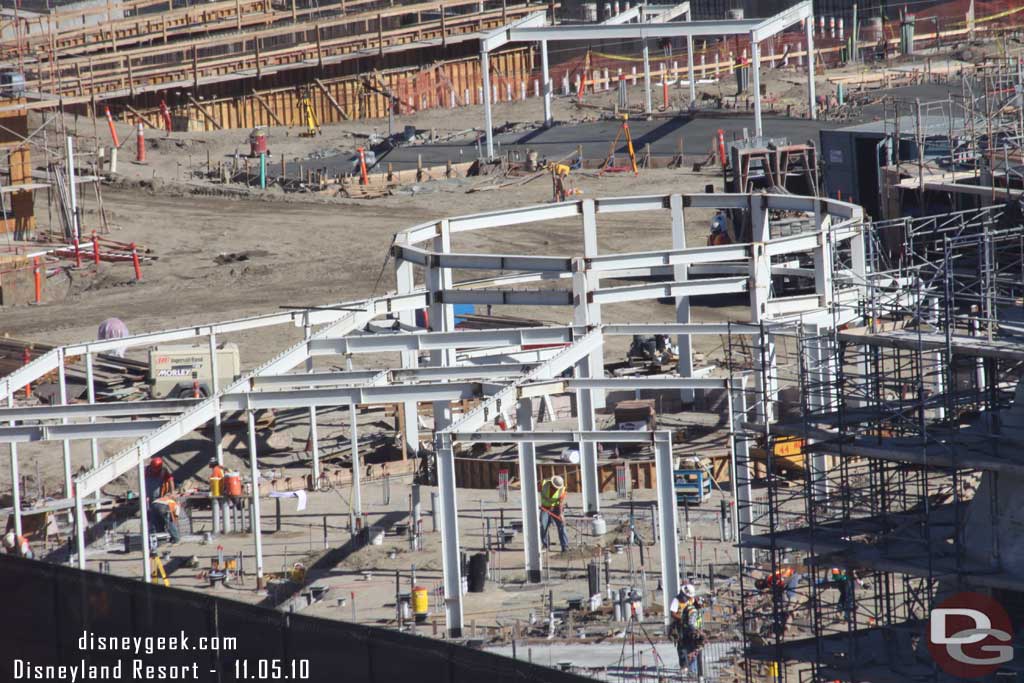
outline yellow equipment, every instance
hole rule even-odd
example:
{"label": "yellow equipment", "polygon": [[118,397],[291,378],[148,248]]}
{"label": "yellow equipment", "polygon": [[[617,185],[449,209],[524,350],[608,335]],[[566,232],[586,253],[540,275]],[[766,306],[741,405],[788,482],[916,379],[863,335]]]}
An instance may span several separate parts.
{"label": "yellow equipment", "polygon": [[612,169],[610,166],[614,159],[615,150],[619,143],[620,138],[624,136],[631,165],[631,169],[634,175],[638,175],[638,167],[632,139],[628,123],[628,114],[623,113],[622,116],[622,122],[611,145],[609,153],[602,166],[599,176]]}
{"label": "yellow equipment", "polygon": [[303,92],[300,99],[300,103],[306,122],[307,130],[299,135],[302,137],[314,137],[322,132],[312,104],[312,100],[309,90]]}
{"label": "yellow equipment", "polygon": [[151,582],[157,584],[161,583],[166,587],[170,587],[170,583],[164,566],[161,557],[154,553],[151,557],[152,565],[151,578]]}

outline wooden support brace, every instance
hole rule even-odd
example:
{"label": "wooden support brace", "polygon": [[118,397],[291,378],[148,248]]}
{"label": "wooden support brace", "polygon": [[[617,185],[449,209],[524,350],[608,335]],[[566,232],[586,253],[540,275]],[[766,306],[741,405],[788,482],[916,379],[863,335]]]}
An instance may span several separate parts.
{"label": "wooden support brace", "polygon": [[321,90],[334,109],[341,115],[344,120],[350,120],[350,117],[345,110],[337,101],[323,82],[319,79],[314,79],[314,81]]}
{"label": "wooden support brace", "polygon": [[189,93],[187,96],[190,102],[211,122],[212,122],[217,129],[223,129],[223,127],[217,119],[201,104]]}
{"label": "wooden support brace", "polygon": [[253,98],[257,101],[275,122],[277,125],[281,126],[285,125],[265,100],[259,94],[254,91],[252,94]]}
{"label": "wooden support brace", "polygon": [[130,105],[124,104],[125,108],[130,112],[137,117],[137,119],[150,128],[157,130],[161,130],[161,127],[150,123],[146,117]]}

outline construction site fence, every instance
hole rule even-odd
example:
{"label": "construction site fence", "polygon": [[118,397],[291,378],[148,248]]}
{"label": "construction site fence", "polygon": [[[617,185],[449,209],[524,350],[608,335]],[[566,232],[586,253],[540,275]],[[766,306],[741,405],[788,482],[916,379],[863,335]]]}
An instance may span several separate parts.
{"label": "construction site fence", "polygon": [[[485,652],[459,644],[417,636],[386,629],[283,612],[199,593],[5,555],[0,557],[0,585],[7,586],[4,615],[9,625],[0,641],[0,663],[7,678],[17,661],[32,666],[113,666],[121,662],[123,680],[132,678],[139,659],[142,666],[188,668],[190,680],[217,681],[272,678],[276,667],[290,679],[355,683],[388,683],[407,680],[423,683],[509,683],[528,680],[544,683],[582,683],[588,679],[576,675]],[[129,637],[129,651],[98,648],[94,638]],[[169,668],[162,674],[152,671],[139,680],[168,678]],[[185,646],[155,639],[187,636]],[[142,644],[138,654],[133,643]]]}

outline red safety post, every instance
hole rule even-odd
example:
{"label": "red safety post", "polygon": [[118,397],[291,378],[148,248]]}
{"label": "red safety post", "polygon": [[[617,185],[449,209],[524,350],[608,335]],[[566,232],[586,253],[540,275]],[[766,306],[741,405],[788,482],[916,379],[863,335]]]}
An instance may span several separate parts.
{"label": "red safety post", "polygon": [[144,131],[143,123],[140,120],[137,125],[137,150],[136,163],[143,164],[146,162]]}
{"label": "red safety post", "polygon": [[132,260],[136,281],[141,281],[142,275],[140,261],[135,243],[133,241],[130,245]]}
{"label": "red safety post", "polygon": [[165,129],[168,135],[172,132],[172,119],[165,101],[161,99],[160,104],[160,112],[164,123]]}
{"label": "red safety post", "polygon": [[82,264],[81,254],[80,247],[80,240],[76,237],[74,239],[74,250],[76,266],[77,268],[81,268]]}
{"label": "red safety post", "polygon": [[364,185],[368,185],[368,175],[365,157],[365,150],[362,146],[356,149],[359,157],[360,171],[360,184]]}
{"label": "red safety post", "polygon": [[[23,350],[23,365],[28,365],[32,359],[30,350],[26,346]],[[32,394],[31,383],[27,382],[24,389],[25,391],[26,398],[31,398]]]}
{"label": "red safety post", "polygon": [[726,153],[725,148],[724,133],[723,129],[718,129],[717,133],[718,141],[718,149],[720,162],[723,169],[725,169],[727,165]]}
{"label": "red safety post", "polygon": [[99,240],[96,232],[94,230],[92,233],[92,237],[93,259],[94,263],[98,268],[100,261],[100,257]]}
{"label": "red safety post", "polygon": [[105,113],[112,139],[113,146],[119,149],[120,145],[115,126],[109,106],[105,106]]}
{"label": "red safety post", "polygon": [[40,257],[33,257],[34,292],[35,296],[35,303],[39,304],[42,303],[42,276],[40,262]]}
{"label": "red safety post", "polygon": [[666,111],[669,107],[669,93],[668,82],[666,77],[667,73],[667,70],[663,72],[662,84],[663,96],[663,106]]}

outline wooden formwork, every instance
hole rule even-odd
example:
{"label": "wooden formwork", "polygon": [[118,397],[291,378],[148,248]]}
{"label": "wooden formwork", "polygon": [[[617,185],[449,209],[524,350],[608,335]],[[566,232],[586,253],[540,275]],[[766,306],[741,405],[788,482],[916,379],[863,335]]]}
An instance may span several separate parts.
{"label": "wooden formwork", "polygon": [[[510,482],[519,482],[519,474],[517,460],[505,459],[457,458],[455,460],[456,485],[461,488],[493,489],[498,487],[499,472],[507,470]],[[653,460],[637,460],[632,459],[619,462],[610,462],[598,465],[599,490],[603,492],[614,491],[616,487],[616,468],[620,465],[625,465],[628,469],[630,481],[629,489],[653,489],[656,485],[655,464]],[[565,463],[539,462],[538,467],[538,477],[540,481],[558,475],[564,478],[568,492],[582,492],[579,465]]]}
{"label": "wooden formwork", "polygon": [[[2,180],[3,196],[3,206],[0,212],[0,233],[15,233],[20,236],[25,235],[35,228],[33,189],[38,185],[33,183],[30,150],[26,139],[28,135],[28,121],[26,112],[2,111],[0,115],[0,149],[5,156],[9,170],[7,178]],[[18,186],[25,186],[20,191]]]}
{"label": "wooden formwork", "polygon": [[[177,130],[249,129],[258,126],[305,126],[305,115],[299,106],[304,88],[288,85],[234,96],[228,95],[200,101],[190,97],[172,107]],[[402,101],[399,111],[406,111],[451,106],[453,93],[455,105],[480,104],[480,62],[476,56],[433,64],[425,68],[415,67],[398,68],[378,73],[380,83]],[[382,118],[388,115],[389,100],[381,93],[363,88],[363,75],[353,74],[328,79],[312,78],[308,91],[315,112],[321,124],[337,123],[345,120]],[[528,82],[533,65],[532,49],[514,48],[492,54],[492,81],[498,88],[503,101],[509,88],[517,99],[523,84]],[[153,127],[162,128],[158,103],[151,98],[136,98],[146,102],[123,112],[126,119],[135,120],[140,114]],[[296,81],[301,83],[304,75],[296,74]],[[467,90],[470,102],[466,103]]]}

